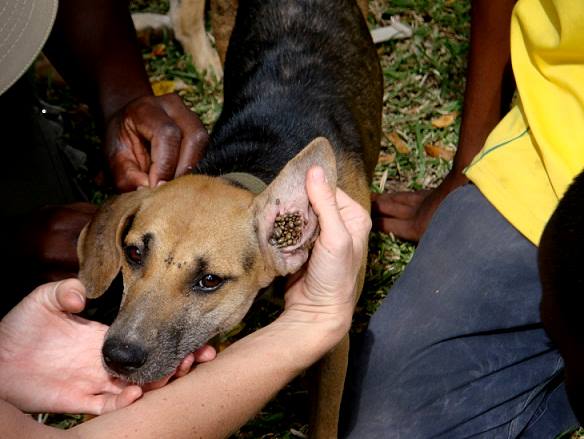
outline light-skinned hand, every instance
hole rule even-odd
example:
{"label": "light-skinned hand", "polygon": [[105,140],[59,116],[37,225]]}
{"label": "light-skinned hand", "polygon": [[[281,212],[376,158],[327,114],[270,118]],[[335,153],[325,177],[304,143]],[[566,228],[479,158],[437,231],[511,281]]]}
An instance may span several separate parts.
{"label": "light-skinned hand", "polygon": [[318,167],[309,169],[306,186],[310,202],[319,220],[320,233],[315,243],[306,268],[296,279],[288,289],[285,297],[286,303],[281,320],[309,323],[314,322],[323,322],[331,327],[339,339],[335,341],[331,339],[331,348],[348,331],[355,304],[356,283],[366,249],[368,235],[371,228],[371,220],[367,211],[339,188],[334,192],[326,181],[322,169]]}
{"label": "light-skinned hand", "polygon": [[[83,285],[76,279],[68,279],[63,281],[45,284],[37,288],[24,299],[0,321],[0,397],[26,412],[52,412],[101,414],[127,406],[140,397],[143,391],[162,386],[172,377],[168,377],[145,390],[136,385],[131,385],[109,376],[102,365],[101,350],[108,326],[95,322],[86,320],[73,314],[82,311],[85,305],[85,293]],[[215,351],[207,346],[186,358],[177,370],[177,376],[182,376],[189,371],[194,362],[208,361],[215,357]]]}

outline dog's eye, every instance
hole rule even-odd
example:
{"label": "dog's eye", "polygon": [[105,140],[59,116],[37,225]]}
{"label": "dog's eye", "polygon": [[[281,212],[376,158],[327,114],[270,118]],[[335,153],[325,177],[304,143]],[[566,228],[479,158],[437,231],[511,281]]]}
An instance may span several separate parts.
{"label": "dog's eye", "polygon": [[141,250],[137,247],[135,246],[128,246],[123,250],[125,250],[125,254],[128,261],[133,264],[136,265],[142,265],[142,260],[143,254]]}
{"label": "dog's eye", "polygon": [[224,283],[224,279],[216,275],[210,274],[205,274],[197,281],[196,285],[196,289],[206,292],[210,292],[214,291],[220,287]]}

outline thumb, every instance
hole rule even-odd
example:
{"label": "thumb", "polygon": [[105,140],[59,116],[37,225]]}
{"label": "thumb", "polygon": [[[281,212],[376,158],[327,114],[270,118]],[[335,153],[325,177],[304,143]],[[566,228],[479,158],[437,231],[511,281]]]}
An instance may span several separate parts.
{"label": "thumb", "polygon": [[322,233],[326,235],[346,232],[346,231],[339,213],[335,193],[326,180],[324,170],[320,167],[313,167],[308,171],[306,187],[310,203],[318,218]]}
{"label": "thumb", "polygon": [[56,312],[78,313],[83,310],[85,303],[85,289],[82,283],[77,279],[68,279],[59,282],[42,286],[37,289],[37,299],[51,311]]}

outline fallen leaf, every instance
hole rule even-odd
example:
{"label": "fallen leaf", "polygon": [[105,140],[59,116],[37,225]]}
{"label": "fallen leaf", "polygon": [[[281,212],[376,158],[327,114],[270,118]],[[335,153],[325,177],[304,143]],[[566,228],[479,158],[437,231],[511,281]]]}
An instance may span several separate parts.
{"label": "fallen leaf", "polygon": [[381,151],[378,159],[378,163],[384,165],[390,164],[394,162],[395,160],[395,154],[391,154],[384,151]]}
{"label": "fallen leaf", "polygon": [[165,80],[156,81],[151,84],[153,92],[155,96],[159,96],[170,93],[174,93],[177,89],[175,81]]}
{"label": "fallen leaf", "polygon": [[152,55],[156,57],[163,56],[166,54],[166,45],[162,43],[155,45],[152,49]]}
{"label": "fallen leaf", "polygon": [[453,124],[456,119],[458,115],[458,112],[452,112],[443,115],[439,117],[432,119],[431,123],[434,127],[439,128],[444,128],[449,126]]}
{"label": "fallen leaf", "polygon": [[446,147],[439,143],[427,143],[424,147],[426,153],[430,156],[436,158],[441,158],[448,161],[452,160],[455,154],[454,150]]}
{"label": "fallen leaf", "polygon": [[410,150],[410,149],[406,142],[401,138],[397,132],[393,131],[387,136],[388,138],[395,147],[398,152],[402,154],[409,154]]}

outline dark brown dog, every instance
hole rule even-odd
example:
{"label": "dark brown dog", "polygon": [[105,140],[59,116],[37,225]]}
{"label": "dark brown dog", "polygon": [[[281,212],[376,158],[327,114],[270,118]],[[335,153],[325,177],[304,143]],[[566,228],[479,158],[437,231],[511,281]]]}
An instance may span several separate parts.
{"label": "dark brown dog", "polygon": [[[79,242],[80,276],[92,298],[103,294],[121,268],[124,281],[124,293],[118,317],[109,330],[103,350],[105,363],[112,372],[136,382],[153,381],[172,371],[185,356],[219,332],[227,330],[243,318],[259,290],[278,277],[298,270],[308,258],[310,246],[317,234],[317,220],[308,203],[304,180],[308,169],[315,164],[324,167],[329,182],[336,183],[368,209],[369,205],[369,183],[379,150],[382,96],[382,78],[377,55],[365,22],[354,0],[339,0],[333,4],[326,0],[241,0],[226,59],[224,108],[212,135],[210,148],[196,175],[182,177],[153,190],[146,189],[120,197],[105,205],[83,232]],[[348,348],[346,340],[320,362],[318,393],[312,433],[313,437],[335,437]],[[278,215],[294,215],[300,220],[292,225],[293,235],[283,240],[273,224]]]}

